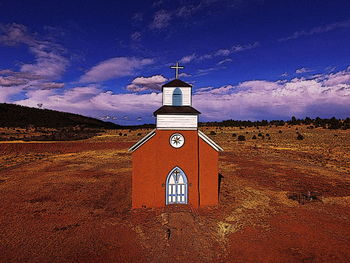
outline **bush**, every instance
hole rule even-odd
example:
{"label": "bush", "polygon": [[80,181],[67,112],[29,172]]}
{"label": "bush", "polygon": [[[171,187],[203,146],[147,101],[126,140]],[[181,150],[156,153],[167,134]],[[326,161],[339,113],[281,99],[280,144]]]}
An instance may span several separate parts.
{"label": "bush", "polygon": [[255,135],[251,138],[253,139],[257,139],[256,135]]}
{"label": "bush", "polygon": [[298,140],[303,140],[304,138],[304,136],[300,134],[298,134],[297,139]]}
{"label": "bush", "polygon": [[239,135],[238,137],[238,141],[245,141],[246,140],[244,135]]}
{"label": "bush", "polygon": [[137,136],[141,136],[143,134],[141,133],[137,133]]}
{"label": "bush", "polygon": [[124,135],[120,132],[119,135],[120,136]]}
{"label": "bush", "polygon": [[282,130],[279,130],[279,133],[282,133]]}
{"label": "bush", "polygon": [[210,134],[211,135],[216,135],[216,132],[215,131],[211,131]]}
{"label": "bush", "polygon": [[126,132],[124,135],[125,136],[127,136]]}
{"label": "bush", "polygon": [[232,137],[236,137],[237,135],[238,134],[234,133],[233,132]]}
{"label": "bush", "polygon": [[270,136],[267,132],[266,137],[270,137]]}
{"label": "bush", "polygon": [[262,133],[259,133],[258,136],[261,137],[263,136]]}

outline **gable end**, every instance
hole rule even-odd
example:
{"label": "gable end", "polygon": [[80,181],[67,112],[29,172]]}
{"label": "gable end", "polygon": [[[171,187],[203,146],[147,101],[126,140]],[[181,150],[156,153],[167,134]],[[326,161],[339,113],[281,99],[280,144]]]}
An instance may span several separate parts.
{"label": "gable end", "polygon": [[156,129],[154,129],[149,133],[136,143],[128,149],[129,152],[133,152],[143,145],[145,143],[150,139],[156,134]]}
{"label": "gable end", "polygon": [[208,144],[217,151],[219,152],[221,151],[225,151],[222,148],[211,139],[202,132],[199,130],[198,129],[198,134],[200,138],[201,138]]}

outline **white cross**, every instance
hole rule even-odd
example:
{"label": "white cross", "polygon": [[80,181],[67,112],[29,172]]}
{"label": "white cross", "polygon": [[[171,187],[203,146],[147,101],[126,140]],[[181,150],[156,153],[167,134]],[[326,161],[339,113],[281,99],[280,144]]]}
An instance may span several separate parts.
{"label": "white cross", "polygon": [[175,78],[178,79],[178,74],[179,76],[178,72],[179,74],[179,69],[183,69],[184,67],[183,66],[179,66],[179,65],[178,61],[175,66],[173,66],[169,67],[176,70]]}

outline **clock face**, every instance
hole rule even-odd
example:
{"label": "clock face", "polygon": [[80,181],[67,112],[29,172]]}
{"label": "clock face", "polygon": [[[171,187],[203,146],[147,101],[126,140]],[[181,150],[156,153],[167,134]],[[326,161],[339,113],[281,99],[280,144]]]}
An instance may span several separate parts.
{"label": "clock face", "polygon": [[170,140],[170,145],[175,148],[179,148],[183,146],[184,142],[184,136],[178,133],[174,133],[176,134],[171,135]]}

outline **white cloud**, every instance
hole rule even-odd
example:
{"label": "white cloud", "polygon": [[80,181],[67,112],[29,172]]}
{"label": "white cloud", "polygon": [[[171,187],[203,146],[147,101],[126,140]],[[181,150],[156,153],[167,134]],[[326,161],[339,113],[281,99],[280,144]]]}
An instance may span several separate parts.
{"label": "white cloud", "polygon": [[226,59],[224,59],[218,62],[217,65],[223,65],[221,64],[232,62],[232,59],[228,58]]}
{"label": "white cloud", "polygon": [[192,60],[196,58],[196,56],[194,52],[192,55],[185,56],[180,59],[179,63],[184,64],[191,62]]}
{"label": "white cloud", "polygon": [[309,116],[324,116],[328,117],[341,115],[341,117],[350,116],[350,109],[348,106],[350,99],[350,67],[348,69],[334,74],[324,75],[316,79],[308,80],[301,78],[296,78],[290,81],[274,81],[256,80],[243,82],[235,86],[229,85],[216,88],[208,87],[197,90],[193,97],[194,106],[203,113],[202,116],[208,119],[218,120],[231,118],[236,119],[263,119],[268,117],[273,118],[288,118],[293,115],[302,117]]}
{"label": "white cloud", "polygon": [[159,91],[161,90],[161,86],[167,79],[161,75],[153,75],[155,76],[147,77],[138,77],[133,80],[132,83],[127,86],[127,90],[134,92],[149,91]]}
{"label": "white cloud", "polygon": [[[190,55],[185,56],[181,58],[180,63],[188,63],[194,61],[201,61],[214,58],[217,57],[226,57],[235,53],[241,52],[247,50],[253,49],[258,47],[259,46],[259,42],[253,42],[255,43],[251,43],[244,45],[234,45],[228,48],[226,48],[215,50],[210,53],[202,55],[197,55],[194,53]],[[232,61],[232,59],[228,58],[226,60],[222,60],[218,62],[219,65],[224,63],[227,62]]]}
{"label": "white cloud", "polygon": [[142,59],[131,57],[115,57],[117,58],[112,58],[101,62],[89,70],[80,78],[80,82],[85,83],[100,82],[120,77],[129,76],[134,74],[136,70],[141,68],[146,65],[152,64],[154,60],[150,59]]}
{"label": "white cloud", "polygon": [[[153,111],[159,107],[161,103],[162,95],[158,93],[138,94],[131,93],[127,94],[116,94],[111,91],[103,91],[99,86],[89,85],[91,86],[80,87],[76,87],[70,90],[66,90],[61,94],[54,90],[31,90],[26,93],[27,99],[16,101],[14,103],[26,106],[35,107],[39,104],[43,104],[42,107],[44,108],[81,114],[88,116],[114,116],[114,119],[118,119],[118,116],[130,116],[125,118],[132,120],[144,115],[148,121],[154,118],[150,117]],[[1,88],[0,90],[0,100],[1,98]]]}
{"label": "white cloud", "polygon": [[334,86],[343,84],[347,84],[350,85],[350,67],[348,67],[347,70],[342,71],[335,73],[333,73],[329,74],[328,78],[324,81],[324,84],[327,86]]}
{"label": "white cloud", "polygon": [[304,67],[302,68],[300,68],[295,71],[297,74],[301,74],[310,72],[313,70]]}
{"label": "white cloud", "polygon": [[[289,118],[294,115],[298,117],[311,116],[330,117],[334,116],[339,117],[350,116],[349,104],[350,98],[350,68],[331,74],[324,74],[313,79],[295,78],[291,80],[279,81],[255,80],[245,81],[236,85],[226,85],[219,87],[206,87],[195,90],[193,98],[194,107],[202,112],[201,120],[246,119],[264,119],[268,118],[281,119]],[[151,93],[141,94],[137,93],[117,94],[110,91],[104,91],[100,86],[78,87],[68,90],[57,89],[43,90],[27,90],[26,99],[14,102],[24,105],[35,107],[42,102],[44,108],[49,108],[64,111],[74,112],[91,116],[118,116],[119,120],[123,120],[121,116],[128,116],[128,121],[136,120],[140,116],[147,122],[153,121],[152,112],[161,106],[162,93]],[[141,86],[150,84],[153,80],[158,83],[163,77],[158,75],[147,78],[136,78],[133,83]],[[8,97],[14,94],[12,89],[0,88],[0,99]]]}
{"label": "white cloud", "polygon": [[172,19],[172,15],[171,13],[164,10],[160,10],[156,12],[153,18],[153,20],[151,24],[150,23],[150,28],[153,29],[161,29],[166,28],[169,24],[170,20]]}
{"label": "white cloud", "polygon": [[15,86],[24,85],[28,83],[28,80],[20,78],[17,78],[12,76],[4,77],[0,76],[0,86],[4,87],[8,87]]}
{"label": "white cloud", "polygon": [[28,46],[31,53],[33,53],[35,57],[35,63],[21,65],[21,72],[24,72],[39,76],[46,79],[51,79],[49,80],[60,78],[65,71],[69,63],[68,61],[62,54],[64,51],[62,47],[56,44],[51,41],[41,40],[37,39],[34,35],[28,32],[27,28],[23,25],[14,23],[12,24],[8,24],[6,25],[0,24],[0,43],[5,45],[12,46],[20,44],[24,44]]}
{"label": "white cloud", "polygon": [[141,39],[141,33],[137,31],[131,34],[131,39],[134,41],[140,41]]}
{"label": "white cloud", "polygon": [[179,73],[179,77],[189,77],[192,75],[184,72],[181,73]]}
{"label": "white cloud", "polygon": [[215,52],[215,56],[227,56],[231,54],[231,50],[229,49],[220,49]]}
{"label": "white cloud", "polygon": [[338,22],[321,26],[315,27],[309,30],[305,31],[297,31],[295,32],[290,36],[283,38],[279,39],[279,41],[286,41],[299,38],[303,36],[308,36],[327,32],[341,28],[345,28],[350,27],[350,20],[346,20],[344,21]]}
{"label": "white cloud", "polygon": [[50,82],[46,83],[42,83],[40,86],[42,87],[40,88],[44,90],[53,89],[59,89],[64,87],[65,85],[64,83]]}
{"label": "white cloud", "polygon": [[201,88],[196,90],[195,94],[197,95],[212,94],[218,95],[222,94],[226,94],[231,91],[231,90],[235,88],[234,86],[230,85],[226,85],[218,88],[211,87],[207,87]]}

